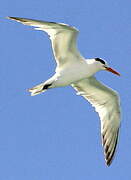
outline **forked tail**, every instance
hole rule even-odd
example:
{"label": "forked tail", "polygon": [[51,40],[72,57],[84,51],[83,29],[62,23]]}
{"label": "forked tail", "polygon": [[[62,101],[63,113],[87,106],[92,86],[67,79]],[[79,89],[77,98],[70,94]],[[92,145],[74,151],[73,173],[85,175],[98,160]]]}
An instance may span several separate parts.
{"label": "forked tail", "polygon": [[31,96],[34,96],[41,93],[46,91],[49,87],[50,86],[52,85],[50,84],[48,84],[42,83],[32,88],[28,89],[28,90],[31,94]]}

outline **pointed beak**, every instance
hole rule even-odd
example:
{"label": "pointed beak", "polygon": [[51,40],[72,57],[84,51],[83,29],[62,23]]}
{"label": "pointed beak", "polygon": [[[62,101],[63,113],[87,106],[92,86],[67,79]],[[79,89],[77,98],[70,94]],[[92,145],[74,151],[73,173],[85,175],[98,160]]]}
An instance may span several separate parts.
{"label": "pointed beak", "polygon": [[119,73],[113,69],[109,67],[106,67],[106,70],[115,74],[119,76],[120,76],[120,73]]}

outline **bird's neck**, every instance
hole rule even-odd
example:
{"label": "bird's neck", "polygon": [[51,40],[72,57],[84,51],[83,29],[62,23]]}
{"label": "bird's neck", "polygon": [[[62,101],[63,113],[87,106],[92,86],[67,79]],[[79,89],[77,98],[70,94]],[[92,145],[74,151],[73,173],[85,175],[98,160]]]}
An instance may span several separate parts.
{"label": "bird's neck", "polygon": [[95,74],[97,72],[101,70],[95,63],[95,60],[94,62],[92,58],[91,60],[88,60],[86,61],[88,66],[88,71],[90,75],[91,76]]}

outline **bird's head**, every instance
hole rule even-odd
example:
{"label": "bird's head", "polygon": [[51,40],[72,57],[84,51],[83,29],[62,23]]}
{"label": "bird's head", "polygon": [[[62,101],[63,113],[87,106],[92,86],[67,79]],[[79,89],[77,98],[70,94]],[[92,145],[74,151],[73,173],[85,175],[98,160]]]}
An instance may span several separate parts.
{"label": "bird's head", "polygon": [[120,76],[120,73],[119,73],[110,67],[109,67],[108,63],[104,60],[100,58],[95,58],[95,63],[98,68],[100,68],[100,70],[105,70],[113,73],[119,76]]}

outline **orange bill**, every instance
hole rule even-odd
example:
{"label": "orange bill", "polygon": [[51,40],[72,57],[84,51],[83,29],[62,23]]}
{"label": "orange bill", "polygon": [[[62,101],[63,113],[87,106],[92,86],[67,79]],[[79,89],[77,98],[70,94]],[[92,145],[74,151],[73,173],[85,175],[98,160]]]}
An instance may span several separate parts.
{"label": "orange bill", "polygon": [[113,69],[109,67],[107,67],[106,70],[115,74],[119,76],[120,76],[120,73],[119,73]]}

